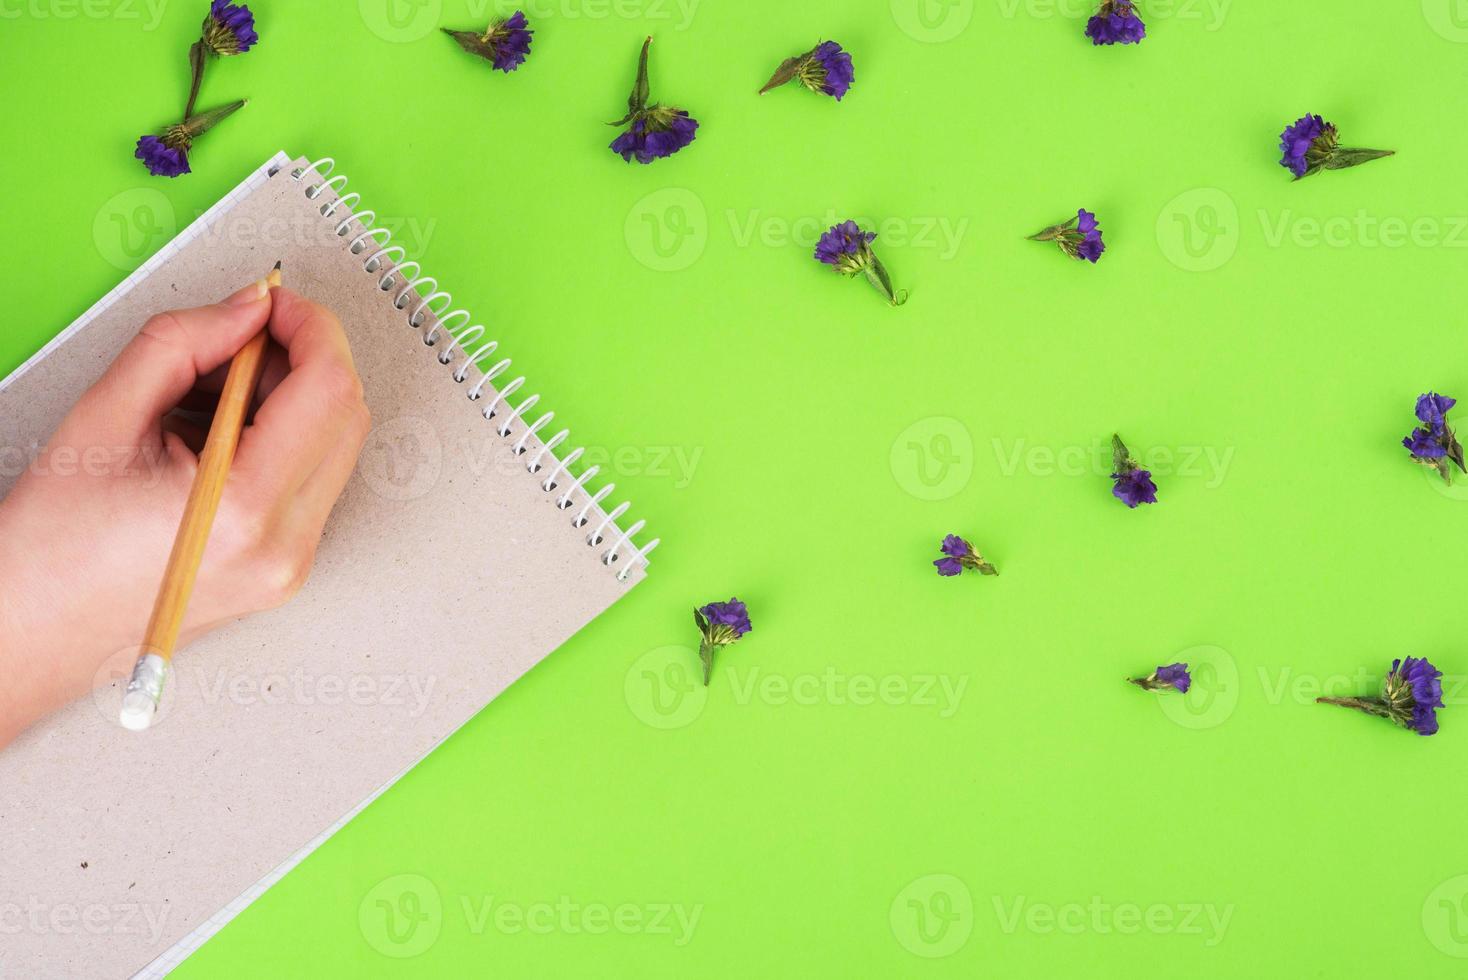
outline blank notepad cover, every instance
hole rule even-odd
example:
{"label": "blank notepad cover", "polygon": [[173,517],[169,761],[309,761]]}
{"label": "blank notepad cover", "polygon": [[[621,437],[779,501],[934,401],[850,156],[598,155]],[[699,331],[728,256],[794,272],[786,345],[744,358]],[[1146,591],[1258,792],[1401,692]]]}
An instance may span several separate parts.
{"label": "blank notepad cover", "polygon": [[[125,733],[115,721],[125,680],[120,677],[30,730],[0,754],[0,905],[25,909],[138,910],[131,928],[26,928],[0,936],[0,977],[126,977],[155,960],[414,764],[522,674],[641,581],[647,560],[632,537],[579,484],[574,466],[548,492],[543,485],[575,444],[549,423],[533,429],[548,407],[526,403],[532,384],[513,385],[521,366],[497,375],[476,401],[468,395],[503,351],[470,358],[505,332],[459,314],[441,297],[408,320],[433,291],[416,266],[352,214],[358,200],[308,162],[278,157],[0,386],[0,446],[42,446],[75,401],[154,312],[217,302],[283,260],[287,286],[334,310],[346,328],[374,419],[374,434],[327,526],[309,582],[287,606],[234,623],[178,653],[159,725],[145,733]],[[491,282],[460,284],[464,307],[491,296]]]}

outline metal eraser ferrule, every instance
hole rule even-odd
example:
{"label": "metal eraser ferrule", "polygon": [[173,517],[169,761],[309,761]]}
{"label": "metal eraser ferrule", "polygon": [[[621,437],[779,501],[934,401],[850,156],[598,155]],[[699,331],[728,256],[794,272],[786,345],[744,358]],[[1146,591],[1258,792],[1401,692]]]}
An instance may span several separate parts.
{"label": "metal eraser ferrule", "polygon": [[131,730],[143,730],[150,726],[160,703],[168,672],[168,662],[156,652],[139,657],[124,695],[120,720],[123,726]]}

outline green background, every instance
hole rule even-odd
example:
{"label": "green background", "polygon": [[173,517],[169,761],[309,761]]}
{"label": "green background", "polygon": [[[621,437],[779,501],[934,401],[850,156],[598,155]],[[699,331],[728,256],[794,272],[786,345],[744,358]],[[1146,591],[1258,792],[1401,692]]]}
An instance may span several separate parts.
{"label": "green background", "polygon": [[[1460,296],[1468,223],[1462,176],[1468,12],[1434,0],[1343,11],[1338,3],[1151,2],[1141,46],[1093,49],[1075,0],[745,0],[537,0],[533,56],[515,75],[492,73],[435,30],[480,26],[492,9],[450,0],[255,4],[263,42],[245,57],[211,66],[201,106],[248,95],[252,104],[199,143],[191,177],[153,180],[131,156],[137,135],[172,120],[187,87],[185,56],[205,4],[0,0],[0,71],[10,116],[0,257],[12,275],[0,368],[12,369],[274,150],[338,158],[340,170],[467,307],[481,311],[578,439],[613,453],[616,483],[664,541],[645,584],[511,689],[194,956],[177,976],[1089,976],[1461,976],[1468,947],[1462,634],[1468,487],[1439,488],[1399,447],[1420,391],[1468,395]],[[1448,674],[1442,733],[1429,740],[1312,700],[1320,687],[1370,694],[1394,656],[1426,655]],[[703,125],[692,148],[643,168],[607,151],[644,34],[654,33],[653,96],[687,107]],[[810,259],[815,231],[847,215],[880,224],[877,250],[912,301],[898,311]],[[1276,162],[1278,131],[1307,110],[1337,122],[1346,143],[1397,149],[1395,158],[1293,184]],[[794,87],[755,97],[774,65],[826,36],[853,51],[858,82],[841,105]],[[749,603],[755,631],[723,656],[706,700],[694,687],[693,605],[735,594]],[[1103,455],[1113,429],[1153,463],[1162,503],[1131,512],[1110,497]],[[1099,213],[1109,250],[1095,268],[1022,238],[1082,206]],[[929,565],[946,532],[968,535],[1003,575],[940,580]],[[1178,658],[1195,663],[1196,692],[1164,701],[1121,681]],[[563,899],[584,910],[532,931],[492,914]],[[588,935],[584,907],[642,909],[639,928]],[[690,942],[650,925],[661,904],[699,911]],[[924,677],[965,685],[953,711]],[[379,900],[399,913],[427,910],[391,934]]]}

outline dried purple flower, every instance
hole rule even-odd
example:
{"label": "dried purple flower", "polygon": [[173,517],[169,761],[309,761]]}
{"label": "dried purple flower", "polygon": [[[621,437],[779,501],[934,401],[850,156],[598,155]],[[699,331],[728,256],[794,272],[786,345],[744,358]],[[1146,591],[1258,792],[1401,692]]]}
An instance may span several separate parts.
{"label": "dried purple flower", "polygon": [[194,140],[247,103],[242,100],[188,118],[183,123],[169,127],[159,135],[145,135],[138,140],[135,157],[143,162],[154,176],[176,177],[191,172],[188,155]]}
{"label": "dried purple flower", "polygon": [[1157,488],[1151,478],[1150,471],[1140,468],[1119,436],[1114,434],[1112,439],[1113,457],[1113,471],[1110,477],[1115,481],[1112,494],[1134,510],[1140,504],[1152,504],[1157,502]]}
{"label": "dried purple flower", "polygon": [[654,103],[649,105],[648,57],[652,39],[649,35],[642,47],[636,81],[628,102],[628,114],[610,125],[621,126],[630,123],[630,128],[611,143],[611,149],[629,162],[634,158],[645,165],[656,159],[670,156],[694,141],[699,124],[686,110]]}
{"label": "dried purple flower", "polygon": [[511,17],[498,19],[492,22],[484,32],[442,29],[467,52],[491,62],[493,68],[508,73],[517,69],[528,58],[533,33],[523,12],[517,10]]}
{"label": "dried purple flower", "polygon": [[145,135],[138,140],[135,157],[143,161],[153,176],[175,177],[191,172],[185,149],[168,145],[160,137],[153,135]]}
{"label": "dried purple flower", "polygon": [[1045,242],[1054,241],[1063,253],[1070,257],[1096,263],[1105,249],[1101,231],[1094,213],[1080,209],[1075,217],[1051,226],[1032,236],[1028,240]]}
{"label": "dried purple flower", "polygon": [[[254,18],[248,6],[230,3],[225,0],[212,0],[210,10],[203,22],[200,39],[190,46],[191,85],[183,116],[185,120],[193,119],[208,55],[221,56],[232,56],[245,53],[260,40],[254,26]],[[180,173],[189,172],[185,158]],[[139,152],[140,159],[144,149],[140,145]]]}
{"label": "dried purple flower", "polygon": [[1349,707],[1375,716],[1384,718],[1424,736],[1431,736],[1439,730],[1435,710],[1444,706],[1441,682],[1442,673],[1423,657],[1394,661],[1385,679],[1382,697],[1318,697],[1317,702]]}
{"label": "dried purple flower", "polygon": [[1414,460],[1437,471],[1446,483],[1452,484],[1453,476],[1449,462],[1455,463],[1460,471],[1465,471],[1464,451],[1445,415],[1457,403],[1454,398],[1430,392],[1419,396],[1414,412],[1422,424],[1401,441]]}
{"label": "dried purple flower", "polygon": [[797,79],[812,92],[829,95],[840,101],[854,81],[854,69],[851,57],[836,41],[823,41],[806,53],[786,59],[758,94],[763,94]]}
{"label": "dried purple flower", "polygon": [[1188,663],[1175,663],[1167,666],[1159,666],[1148,676],[1130,678],[1129,682],[1147,690],[1156,691],[1173,691],[1186,694],[1190,688],[1191,682]]}
{"label": "dried purple flower", "polygon": [[892,307],[902,306],[907,300],[907,290],[896,291],[884,266],[870,246],[877,236],[874,232],[864,232],[854,220],[848,220],[832,227],[819,238],[814,254],[815,259],[830,266],[848,278],[863,274],[873,286],[886,297]]}
{"label": "dried purple flower", "polygon": [[1337,128],[1317,114],[1306,114],[1282,131],[1280,147],[1283,152],[1280,164],[1292,172],[1297,180],[1323,170],[1338,170],[1356,166],[1369,161],[1393,155],[1395,151],[1344,147],[1339,146]]}
{"label": "dried purple flower", "polygon": [[1130,44],[1139,42],[1146,36],[1145,25],[1136,11],[1133,0],[1102,0],[1097,14],[1089,19],[1085,32],[1095,45]]}
{"label": "dried purple flower", "polygon": [[701,634],[700,656],[704,669],[704,680],[706,687],[710,682],[714,654],[720,648],[731,645],[750,631],[752,627],[745,604],[736,598],[732,598],[727,602],[714,602],[695,609],[694,614],[696,624]]}
{"label": "dried purple flower", "polygon": [[247,5],[239,5],[221,0],[212,0],[210,11],[203,23],[201,43],[212,53],[219,56],[231,56],[245,53],[259,41],[255,28],[253,15]]}
{"label": "dried purple flower", "polygon": [[966,569],[976,571],[983,575],[997,576],[998,572],[995,566],[983,558],[969,542],[955,534],[949,534],[941,541],[940,550],[946,556],[933,562],[940,576],[956,576]]}

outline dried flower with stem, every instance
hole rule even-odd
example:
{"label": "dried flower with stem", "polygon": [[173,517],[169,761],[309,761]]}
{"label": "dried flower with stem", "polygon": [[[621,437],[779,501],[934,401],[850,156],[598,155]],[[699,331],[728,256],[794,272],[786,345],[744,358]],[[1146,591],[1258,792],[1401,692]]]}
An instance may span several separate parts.
{"label": "dried flower with stem", "polygon": [[699,124],[685,109],[654,103],[649,106],[650,91],[648,68],[650,46],[653,40],[650,35],[645,41],[640,54],[637,76],[628,101],[628,113],[610,126],[631,125],[611,143],[611,149],[628,162],[635,158],[639,163],[649,164],[655,160],[671,156],[694,141]]}
{"label": "dried flower with stem", "polygon": [[832,267],[839,273],[849,278],[861,275],[886,298],[890,306],[897,307],[906,303],[908,294],[906,290],[895,290],[888,272],[871,248],[871,244],[877,237],[876,233],[863,231],[855,221],[849,220],[830,228],[818,241],[814,256],[820,262]]}
{"label": "dried flower with stem", "polygon": [[758,94],[765,94],[796,79],[813,93],[829,95],[839,102],[854,82],[854,69],[851,55],[842,49],[841,45],[833,41],[823,41],[809,51],[785,60]]}
{"label": "dried flower with stem", "polygon": [[445,33],[455,40],[466,52],[489,61],[494,69],[507,73],[516,70],[528,57],[534,32],[528,28],[528,22],[523,11],[516,11],[511,17],[494,20],[484,32],[443,29]]}
{"label": "dried flower with stem", "polygon": [[732,598],[726,602],[712,602],[694,610],[694,618],[701,635],[699,655],[703,666],[705,686],[709,686],[714,658],[717,651],[733,644],[753,629],[745,604],[736,598]]}
{"label": "dried flower with stem", "polygon": [[143,162],[154,176],[177,177],[191,172],[188,155],[195,140],[230,115],[248,103],[244,100],[240,100],[187,118],[183,122],[169,127],[156,135],[145,135],[138,140],[135,157]]}
{"label": "dried flower with stem", "polygon": [[1378,697],[1318,697],[1316,702],[1346,707],[1389,720],[1420,735],[1429,736],[1438,732],[1436,709],[1444,706],[1441,682],[1442,674],[1426,658],[1395,659],[1384,681],[1382,695]]}
{"label": "dried flower with stem", "polygon": [[1029,237],[1030,241],[1055,242],[1062,252],[1072,258],[1096,263],[1105,249],[1101,231],[1095,214],[1081,208],[1075,217],[1049,227]]}
{"label": "dried flower with stem", "polygon": [[1324,170],[1337,170],[1351,168],[1370,161],[1394,155],[1394,151],[1340,146],[1337,128],[1317,114],[1306,114],[1282,131],[1280,147],[1284,154],[1279,163],[1294,174],[1294,179],[1299,180]]}

